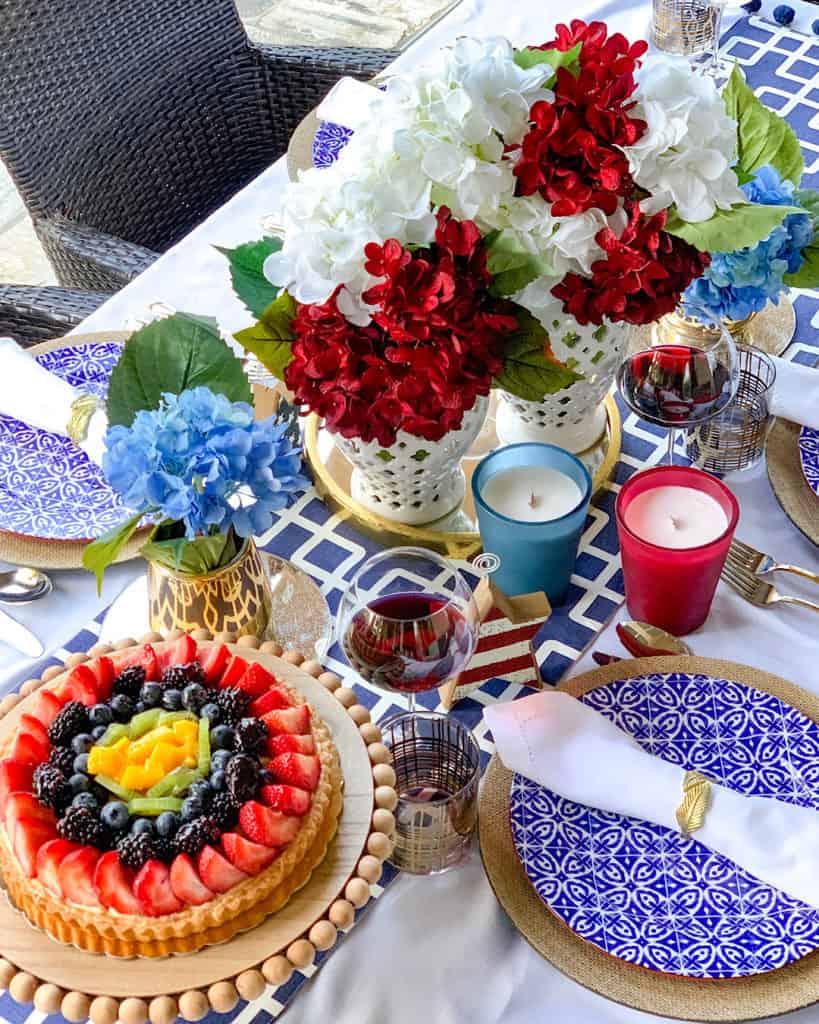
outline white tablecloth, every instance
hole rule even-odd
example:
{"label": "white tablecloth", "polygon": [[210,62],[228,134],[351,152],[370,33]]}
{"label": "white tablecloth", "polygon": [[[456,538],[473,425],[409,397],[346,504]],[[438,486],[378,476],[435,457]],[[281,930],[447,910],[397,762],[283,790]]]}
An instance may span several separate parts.
{"label": "white tablecloth", "polygon": [[[435,879],[400,878],[322,968],[318,980],[305,986],[288,1011],[287,1019],[342,1024],[461,1024],[532,1024],[549,1021],[565,1024],[634,1024],[652,1019],[592,994],[562,975],[529,947],[502,913],[486,880],[476,852],[468,866]],[[211,245],[232,245],[260,236],[262,217],[276,211],[287,173],[282,159],[87,320],[76,333],[123,328],[131,318],[143,317],[149,304],[160,300],[178,309],[215,314],[226,331],[232,332],[247,324],[248,316],[232,293],[224,261]],[[739,660],[779,674],[819,692],[819,616],[799,609],[755,610],[720,585],[710,619],[690,640],[697,654]],[[555,21],[570,17],[601,18],[633,38],[646,36],[650,6],[582,0],[568,7],[548,6],[534,0],[466,0],[398,60],[402,65],[459,34],[507,34],[515,43],[538,42],[550,35]],[[14,612],[57,649],[140,571],[139,563],[114,569],[108,576],[102,601],[97,598],[91,577],[81,573],[56,573],[57,591],[47,602]],[[818,569],[817,551],[784,517],[762,468],[730,482],[741,501],[740,536],[781,559]],[[15,654],[0,645],[0,689],[25,677],[25,666]],[[594,647],[623,655],[611,624]],[[795,1024],[819,1020],[819,1009],[809,1009],[787,1019]],[[810,590],[781,577],[782,589],[810,594]],[[572,670],[575,674],[592,666],[588,653]],[[237,1018],[243,1024],[258,1013],[258,1003]]]}

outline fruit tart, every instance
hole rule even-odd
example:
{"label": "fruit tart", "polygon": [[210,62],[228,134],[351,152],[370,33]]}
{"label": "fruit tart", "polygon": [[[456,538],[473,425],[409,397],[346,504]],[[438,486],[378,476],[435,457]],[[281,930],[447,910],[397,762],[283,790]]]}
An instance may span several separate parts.
{"label": "fruit tart", "polygon": [[87,950],[121,956],[156,956],[193,951],[253,926],[284,905],[323,859],[336,827],[341,805],[341,776],[338,756],[327,729],[299,692],[277,679],[263,665],[217,643],[200,644],[187,635],[177,641],[134,647],[83,663],[37,690],[0,754],[0,865],[10,897],[30,921],[57,939]]}

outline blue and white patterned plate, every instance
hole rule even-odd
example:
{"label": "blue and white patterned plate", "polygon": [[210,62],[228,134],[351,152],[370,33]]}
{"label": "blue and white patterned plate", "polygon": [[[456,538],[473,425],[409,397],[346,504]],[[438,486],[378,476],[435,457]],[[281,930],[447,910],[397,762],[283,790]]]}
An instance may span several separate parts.
{"label": "blue and white patterned plate", "polygon": [[321,121],[315,134],[312,145],[312,156],[314,167],[328,167],[337,159],[338,155],[352,135],[352,131],[334,123]]}
{"label": "blue and white patterned plate", "polygon": [[[118,497],[104,480],[101,470],[68,438],[29,426],[13,418],[0,415],[0,529],[33,538],[56,541],[82,541],[95,538],[123,520],[127,514]],[[39,363],[81,391],[104,395],[110,373],[119,356],[122,346],[114,341],[58,348],[36,357]]]}
{"label": "blue and white patterned plate", "polygon": [[798,440],[801,468],[808,485],[815,495],[819,498],[819,431],[806,427],[802,427]]}
{"label": "blue and white patterned plate", "polygon": [[[526,872],[543,902],[577,934],[617,958],[649,969],[694,978],[738,978],[777,969],[819,948],[819,912],[756,879],[725,857],[670,829],[576,804],[516,774],[512,787],[510,817],[515,846]],[[648,752],[689,769],[696,769],[744,794],[773,797],[819,810],[819,727],[802,713],[773,696],[736,682],[682,672],[629,678],[592,690],[581,699],[632,735]]]}

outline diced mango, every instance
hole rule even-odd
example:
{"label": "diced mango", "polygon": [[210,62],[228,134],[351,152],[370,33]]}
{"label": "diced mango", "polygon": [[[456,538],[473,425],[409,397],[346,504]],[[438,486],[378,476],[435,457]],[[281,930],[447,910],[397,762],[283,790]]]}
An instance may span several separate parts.
{"label": "diced mango", "polygon": [[93,774],[103,774],[117,779],[126,765],[126,755],[125,751],[114,746],[110,747],[93,746],[89,753],[88,770]]}
{"label": "diced mango", "polygon": [[198,722],[187,720],[173,722],[173,732],[175,736],[182,740],[183,744],[187,744],[198,739]]}
{"label": "diced mango", "polygon": [[166,727],[160,727],[148,732],[137,741],[131,744],[128,754],[128,760],[130,764],[143,764],[150,756],[152,751],[160,744],[173,742],[173,731]]}

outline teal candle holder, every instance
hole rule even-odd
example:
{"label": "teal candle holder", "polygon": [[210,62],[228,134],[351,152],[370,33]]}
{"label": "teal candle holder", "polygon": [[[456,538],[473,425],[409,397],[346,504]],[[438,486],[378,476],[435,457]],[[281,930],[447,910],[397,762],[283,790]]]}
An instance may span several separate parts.
{"label": "teal candle holder", "polygon": [[[483,551],[495,553],[500,558],[500,566],[492,575],[493,582],[508,596],[540,591],[544,592],[553,606],[559,604],[565,599],[574,567],[579,543],[585,522],[592,490],[592,480],[584,464],[572,454],[554,445],[535,443],[521,443],[500,448],[485,456],[473,472],[472,487]],[[580,488],[581,498],[575,507],[560,517],[541,521],[521,521],[496,511],[482,498],[482,490],[493,476],[507,470],[526,466],[551,468],[569,477]]]}

